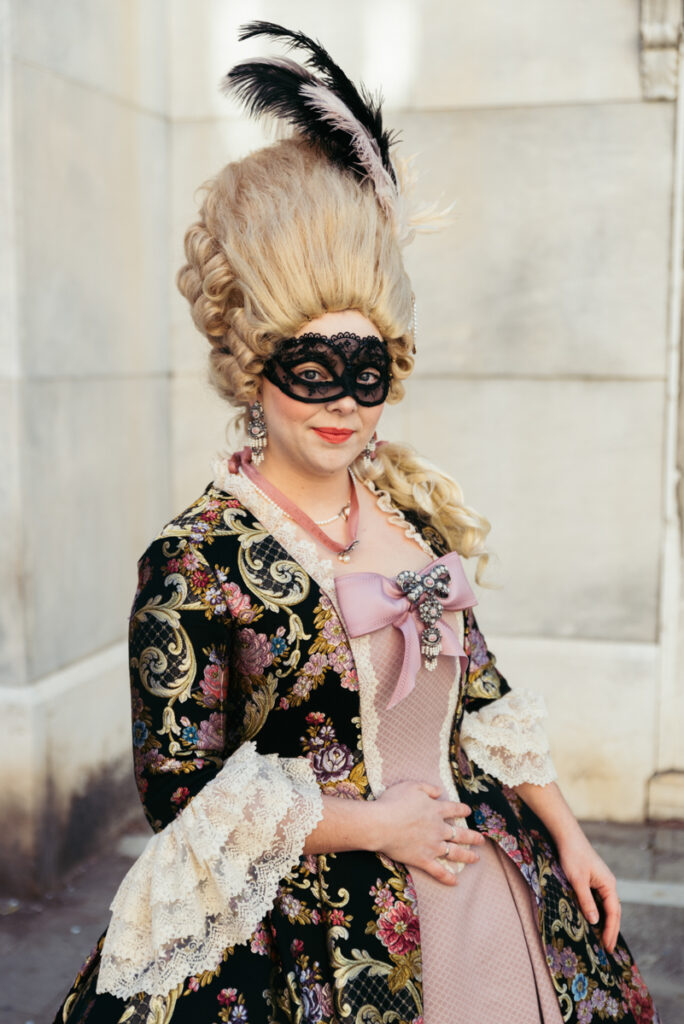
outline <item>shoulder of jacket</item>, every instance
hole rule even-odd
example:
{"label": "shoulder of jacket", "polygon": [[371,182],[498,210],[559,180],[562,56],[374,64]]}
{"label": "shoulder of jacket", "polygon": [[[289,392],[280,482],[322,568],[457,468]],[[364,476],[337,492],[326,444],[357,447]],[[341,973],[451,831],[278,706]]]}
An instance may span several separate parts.
{"label": "shoulder of jacket", "polygon": [[403,516],[414,528],[422,537],[425,542],[440,556],[449,552],[449,546],[443,536],[431,523],[428,516],[415,509],[410,509],[394,502],[397,508],[399,508]]}
{"label": "shoulder of jacket", "polygon": [[249,510],[235,497],[216,487],[213,483],[209,483],[201,494],[184,509],[175,515],[164,525],[150,542],[141,559],[159,549],[168,549],[169,542],[175,541],[183,547],[190,545],[194,548],[203,548],[219,540],[230,540],[232,535],[225,528],[224,514],[229,510],[250,514]]}

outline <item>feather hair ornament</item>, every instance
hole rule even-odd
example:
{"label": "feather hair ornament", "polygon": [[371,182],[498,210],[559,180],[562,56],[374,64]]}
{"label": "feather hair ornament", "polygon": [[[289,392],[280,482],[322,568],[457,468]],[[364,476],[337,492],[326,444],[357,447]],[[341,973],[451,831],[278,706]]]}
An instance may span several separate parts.
{"label": "feather hair ornament", "polygon": [[251,117],[271,115],[288,123],[298,133],[317,145],[332,162],[354,173],[360,181],[370,180],[380,206],[393,223],[398,241],[402,246],[411,241],[417,230],[435,230],[445,219],[434,205],[414,212],[409,210],[408,194],[415,179],[406,161],[398,161],[395,167],[389,152],[396,141],[396,134],[383,128],[380,97],[374,98],[362,84],[357,88],[321,44],[305,34],[268,21],[253,21],[241,26],[239,40],[263,36],[282,40],[290,50],[297,49],[304,51],[303,66],[288,57],[258,57],[236,64],[221,81],[221,92],[239,99]]}
{"label": "feather hair ornament", "polygon": [[252,118],[270,115],[286,121],[299,133],[319,146],[332,162],[352,172],[360,180],[371,180],[379,203],[387,216],[396,219],[399,200],[396,174],[390,158],[390,150],[396,136],[383,128],[380,97],[376,99],[362,86],[357,88],[321,44],[300,32],[293,32],[272,22],[250,22],[240,30],[240,40],[263,36],[284,40],[290,49],[305,50],[304,67],[289,57],[256,57],[234,66],[221,81],[220,90],[227,95],[232,94],[243,102]]}

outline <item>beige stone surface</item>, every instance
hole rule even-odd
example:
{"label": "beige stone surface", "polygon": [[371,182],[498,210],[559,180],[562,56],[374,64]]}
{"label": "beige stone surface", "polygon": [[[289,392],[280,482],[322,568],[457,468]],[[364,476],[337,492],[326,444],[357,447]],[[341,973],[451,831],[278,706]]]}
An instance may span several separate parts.
{"label": "beige stone surface", "polygon": [[0,685],[18,685],[25,681],[25,648],[23,603],[24,551],[23,513],[21,493],[20,387],[17,380],[0,378],[0,509],[0,562],[3,567],[3,581],[0,587]]}
{"label": "beige stone surface", "polygon": [[684,820],[684,771],[659,772],[650,781],[648,789],[648,818],[655,820]]}
{"label": "beige stone surface", "polygon": [[230,433],[230,445],[226,431],[235,411],[211,388],[204,374],[186,374],[172,378],[171,399],[172,418],[171,455],[173,471],[173,504],[174,514],[178,513],[198,497],[212,478],[211,465],[215,456],[229,447],[232,451],[237,445],[235,432]]}
{"label": "beige stone surface", "polygon": [[407,7],[412,10],[414,32],[404,34],[407,60],[414,65],[414,87],[409,105],[424,109],[460,107],[504,107],[612,100],[637,100],[641,98],[638,69],[638,3],[621,0],[555,0],[528,0],[522,5],[513,5],[505,0],[478,0],[478,4],[442,4],[437,0],[421,0],[401,5],[402,15],[392,17],[392,0],[380,5],[367,4],[369,21],[375,21],[378,38],[383,23],[402,27]]}
{"label": "beige stone surface", "polygon": [[38,677],[114,642],[124,634],[136,582],[136,561],[171,513],[168,452],[169,418],[167,387],[164,379],[109,380],[105,379],[38,381],[26,383],[23,416],[26,436],[23,469],[25,484],[23,511],[24,548],[22,555],[26,579],[24,597],[29,677]]}
{"label": "beige stone surface", "polygon": [[591,642],[504,636],[487,629],[490,618],[483,604],[478,621],[500,669],[512,687],[533,689],[544,696],[549,714],[546,726],[560,784],[575,814],[580,818],[619,821],[642,821],[645,815],[647,783],[655,767],[653,738],[657,708],[657,646],[652,644]]}
{"label": "beige stone surface", "polygon": [[160,113],[164,111],[167,98],[167,75],[164,22],[165,0],[71,0],[58,4],[47,3],[42,0],[12,0],[12,8],[15,56],[22,62],[47,69],[54,74],[91,90],[107,94],[131,105]]}
{"label": "beige stone surface", "polygon": [[638,55],[638,3],[621,0],[555,0],[528,0],[522,8],[505,0],[479,0],[478,4],[441,3],[436,0],[353,0],[343,5],[307,0],[288,2],[286,12],[278,0],[224,4],[219,0],[205,0],[198,17],[198,6],[187,0],[173,0],[169,48],[173,73],[170,84],[170,106],[174,117],[193,119],[224,116],[227,102],[217,92],[217,82],[235,62],[257,55],[283,52],[278,43],[258,40],[237,42],[238,26],[255,18],[272,20],[319,38],[351,77],[383,92],[389,108],[428,109],[463,107],[502,107],[611,100],[637,100],[641,98]]}
{"label": "beige stone surface", "polygon": [[447,379],[414,379],[408,402],[409,437],[416,448],[454,476],[464,488],[466,502],[485,514],[494,525],[488,541],[500,559],[497,577],[504,587],[487,595],[494,630],[512,635],[581,637],[630,641],[654,641],[657,622],[658,563],[660,539],[661,471],[657,454],[661,446],[663,387],[659,382],[644,382]]}
{"label": "beige stone surface", "polygon": [[199,17],[197,5],[185,0],[170,0],[169,61],[173,70],[169,83],[169,110],[174,119],[194,120],[225,116],[240,109],[238,104],[223,97],[218,90],[219,81],[236,62],[264,53],[283,52],[280,43],[260,40],[238,41],[238,30],[241,25],[254,19],[271,20],[319,37],[352,77],[358,74],[360,49],[359,44],[359,20],[364,6],[361,0],[353,0],[345,5],[298,2],[288,3],[286,12],[279,0],[236,0],[228,5],[218,0],[204,0]]}
{"label": "beige stone surface", "polygon": [[15,195],[13,165],[14,143],[13,132],[12,99],[11,26],[9,0],[0,0],[0,377],[16,377],[19,372],[19,343],[16,319],[16,264]]}
{"label": "beige stone surface", "polygon": [[420,236],[405,253],[417,297],[420,358],[425,371],[485,375],[659,376],[664,375],[669,248],[672,106],[665,104],[594,104],[583,106],[446,112],[402,117],[405,153],[419,153],[416,165],[421,174],[418,198],[455,203],[454,224],[437,234]]}
{"label": "beige stone surface", "polygon": [[29,376],[69,376],[159,372],[167,366],[168,328],[167,295],[169,271],[167,224],[168,161],[165,120],[115,101],[94,89],[87,89],[37,67],[18,64],[14,77],[19,295],[19,311],[23,332],[22,370]]}
{"label": "beige stone surface", "polygon": [[[96,842],[97,829],[111,828],[114,823],[108,816],[107,801],[114,812],[117,788],[130,790],[131,756],[130,693],[128,681],[127,651],[125,641],[63,670],[45,677],[24,688],[0,688],[0,713],[6,729],[4,755],[12,770],[6,772],[0,799],[0,821],[12,823],[11,834],[3,840],[0,856],[7,876],[24,883],[32,876],[48,875],[78,857],[78,852],[64,848],[65,836],[91,843]],[[91,834],[79,834],[77,820],[91,799]],[[97,805],[97,792],[108,798]],[[74,728],[78,728],[79,742],[74,744]],[[51,837],[45,850],[45,831]],[[41,879],[49,884],[49,876]]]}

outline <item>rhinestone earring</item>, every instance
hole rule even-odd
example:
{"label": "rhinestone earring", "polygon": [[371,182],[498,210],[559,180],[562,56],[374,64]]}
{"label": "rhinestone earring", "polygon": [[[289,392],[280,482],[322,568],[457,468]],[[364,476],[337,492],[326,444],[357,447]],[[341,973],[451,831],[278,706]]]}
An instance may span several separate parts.
{"label": "rhinestone earring", "polygon": [[252,454],[252,460],[253,464],[258,465],[262,462],[264,457],[263,452],[267,445],[267,430],[263,412],[263,407],[258,399],[250,406],[249,415],[249,419],[247,427],[247,438]]}
{"label": "rhinestone earring", "polygon": [[367,444],[362,453],[363,457],[363,463],[365,468],[369,468],[375,457],[377,438],[377,434],[375,431],[372,436],[367,443]]}

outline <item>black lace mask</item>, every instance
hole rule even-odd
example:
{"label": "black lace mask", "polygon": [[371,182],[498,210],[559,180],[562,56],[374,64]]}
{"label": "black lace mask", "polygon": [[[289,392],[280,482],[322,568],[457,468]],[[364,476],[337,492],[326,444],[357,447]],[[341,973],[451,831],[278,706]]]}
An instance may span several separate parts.
{"label": "black lace mask", "polygon": [[381,404],[386,400],[391,378],[389,357],[385,343],[374,336],[360,337],[356,334],[344,332],[329,336],[311,332],[282,341],[275,354],[265,363],[263,375],[284,393],[295,400],[308,403],[324,403],[349,394],[360,406],[373,406]]}

